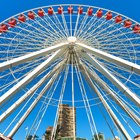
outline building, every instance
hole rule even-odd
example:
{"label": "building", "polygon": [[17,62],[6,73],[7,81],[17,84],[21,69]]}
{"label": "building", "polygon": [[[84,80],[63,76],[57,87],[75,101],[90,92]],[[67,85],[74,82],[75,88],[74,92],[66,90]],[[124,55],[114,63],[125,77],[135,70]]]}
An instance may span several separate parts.
{"label": "building", "polygon": [[115,136],[114,140],[119,140],[121,139],[117,136]]}
{"label": "building", "polygon": [[96,135],[95,133],[93,140],[98,140],[99,137],[99,140],[105,140],[104,135],[103,133],[99,133]]}
{"label": "building", "polygon": [[[62,137],[61,140],[74,140],[74,138],[72,137]],[[81,138],[77,137],[76,140],[87,140],[85,138]]]}
{"label": "building", "polygon": [[59,116],[57,125],[58,129],[59,127],[58,138],[65,137],[74,137],[74,134],[76,137],[76,109],[72,107],[68,106],[70,105],[65,104],[61,104],[60,106],[59,104]]}
{"label": "building", "polygon": [[35,135],[34,138],[32,135],[28,135],[30,136],[27,136],[26,140],[39,140],[39,137]]}
{"label": "building", "polygon": [[54,127],[50,126],[46,129],[44,136],[43,134],[42,140],[51,140],[52,130],[53,132],[53,128]]}
{"label": "building", "polygon": [[134,140],[140,140],[140,135],[138,135],[134,137]]}

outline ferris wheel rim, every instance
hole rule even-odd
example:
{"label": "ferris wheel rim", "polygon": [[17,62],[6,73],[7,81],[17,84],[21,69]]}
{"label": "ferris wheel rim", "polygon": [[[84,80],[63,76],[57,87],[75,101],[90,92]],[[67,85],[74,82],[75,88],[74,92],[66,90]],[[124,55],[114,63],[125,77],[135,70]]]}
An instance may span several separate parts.
{"label": "ferris wheel rim", "polygon": [[[118,55],[115,55],[115,53],[111,53],[112,50],[115,49],[116,47],[113,48],[111,51],[107,51],[109,49],[109,46],[103,49],[100,49],[101,46],[99,47],[98,46],[96,47],[95,48],[92,46],[93,44],[91,41],[87,40],[87,42],[89,41],[89,44],[82,44],[84,42],[84,39],[82,43],[77,41],[74,41],[74,39],[71,41],[70,37],[75,37],[75,36],[72,36],[72,33],[75,29],[73,27],[71,28],[72,24],[77,22],[77,21],[72,21],[72,14],[69,14],[70,21],[67,22],[66,20],[66,23],[71,23],[69,28],[70,28],[68,34],[66,33],[65,26],[63,32],[62,29],[60,29],[61,30],[61,33],[59,32],[58,36],[56,36],[56,40],[51,40],[48,44],[52,47],[52,44],[55,45],[51,42],[56,41],[56,43],[60,43],[56,41],[58,39],[62,37],[63,37],[61,41],[64,43],[65,39],[68,41],[68,44],[71,46],[74,44],[78,45],[78,43],[81,43],[82,45],[80,47],[82,46],[84,49],[86,48],[88,51],[87,55],[89,55],[94,60],[94,64],[96,64],[97,67],[97,64],[98,64],[98,68],[94,66],[94,67],[90,68],[89,71],[87,71],[87,67],[89,67],[89,65],[86,65],[86,63],[82,61],[81,61],[83,58],[82,56],[80,61],[80,57],[73,59],[74,58],[74,55],[77,57],[79,54],[77,54],[78,51],[74,54],[71,53],[71,58],[70,58],[70,55],[68,59],[71,59],[72,60],[66,63],[66,66],[70,65],[71,66],[71,70],[72,72],[70,73],[72,78],[72,99],[70,99],[73,107],[73,108],[76,106],[77,108],[79,107],[80,108],[80,106],[76,105],[76,99],[74,97],[74,67],[75,67],[75,71],[77,71],[76,75],[79,83],[80,83],[79,86],[81,89],[83,88],[83,93],[82,90],[81,90],[81,93],[84,100],[83,101],[85,106],[85,109],[89,109],[90,115],[91,115],[92,126],[92,130],[94,126],[95,133],[97,133],[96,127],[94,120],[91,110],[92,105],[94,106],[93,104],[91,104],[89,102],[90,101],[90,98],[89,97],[87,97],[86,91],[84,89],[83,79],[82,79],[81,73],[79,71],[86,70],[84,71],[85,72],[84,75],[86,76],[84,77],[86,79],[86,77],[92,86],[92,87],[94,90],[97,91],[97,98],[100,99],[101,101],[96,104],[100,104],[102,102],[102,103],[104,106],[107,106],[109,110],[111,110],[111,109],[109,109],[109,105],[107,104],[107,100],[111,104],[113,100],[113,104],[115,102],[115,103],[120,100],[116,100],[114,101],[114,99],[108,98],[108,95],[112,95],[112,97],[119,97],[118,99],[121,99],[121,96],[120,95],[117,95],[116,91],[113,91],[112,86],[110,86],[110,83],[107,81],[107,84],[104,84],[105,83],[105,81],[108,77],[104,76],[106,72],[107,73],[110,74],[110,77],[114,75],[115,78],[117,76],[117,78],[120,80],[124,86],[128,84],[132,84],[131,78],[133,78],[133,73],[136,72],[137,67],[135,68],[134,66],[130,67],[130,71],[126,71],[123,69],[125,67],[123,66],[123,68],[120,65],[119,66],[117,65],[117,71],[115,75],[115,68],[114,68],[114,64],[117,64],[114,61],[111,68],[110,69],[108,69],[111,66],[110,61],[109,62],[103,59],[102,59],[102,57],[96,57],[97,54],[96,54],[95,57],[92,56],[94,51],[101,50],[106,56],[109,54],[116,57],[115,57],[122,58],[122,61],[125,57],[129,57],[128,60],[131,62],[132,61],[132,64],[135,64],[137,60],[137,54],[136,53],[137,50],[134,49],[135,46],[133,45],[133,42],[130,41],[126,34],[123,37],[126,36],[127,39],[129,40],[129,42],[132,46],[133,49],[129,52],[129,49],[125,46],[125,42],[123,47],[126,47],[124,50],[121,47],[117,49],[120,49],[121,52],[123,50],[125,52],[125,51],[128,51],[123,55],[123,53]],[[25,76],[25,78],[27,73],[31,73],[33,69],[41,65],[42,63],[43,62],[49,58],[54,55],[57,54],[57,52],[60,52],[60,49],[58,49],[55,53],[51,53],[50,55],[45,55],[43,58],[39,58],[39,61],[36,61],[36,62],[38,65],[34,65],[30,67],[29,70],[26,71],[26,74],[24,75],[21,74],[22,73],[22,70],[20,71],[20,68],[17,67],[18,70],[20,71],[19,73],[22,75],[19,75],[20,78],[19,79],[15,78],[15,81],[16,79],[19,80],[18,82],[21,81],[21,76]],[[31,9],[20,13],[16,15],[12,16],[12,18],[15,18],[16,17],[16,19],[19,14],[23,14],[26,13],[32,10],[34,12],[40,8],[56,7],[60,6],[60,5],[50,5],[50,6],[38,7],[38,8]],[[12,58],[20,56],[20,53],[15,54],[16,52],[16,47],[18,48],[19,47],[19,44],[17,46],[15,46],[15,50],[13,52],[12,51],[9,53],[9,56],[7,52],[7,58],[8,59],[8,56],[10,61],[10,57],[12,59]],[[43,70],[42,73],[40,74],[37,73],[37,76],[36,77],[31,77],[36,80],[35,82],[37,84],[39,79],[40,80],[43,76],[42,76],[44,74],[46,75],[46,72],[48,75],[47,70]],[[121,130],[125,133],[125,136],[128,138],[129,138],[129,134],[125,133],[125,130],[123,130],[123,126],[120,124],[119,120],[115,118],[115,115],[113,114],[113,111],[109,111],[111,114],[118,123],[118,125],[120,124]],[[65,57],[62,58],[60,61],[58,59],[55,59],[56,60],[56,65],[54,65],[55,66],[50,68],[51,71],[51,68],[55,68],[56,65],[58,65],[65,58],[68,51],[65,51],[63,50],[63,54],[60,55],[64,55],[65,54]],[[121,88],[124,88],[121,91],[120,88],[118,88],[119,89],[118,92],[121,92],[122,93],[123,90],[123,94],[129,93],[134,93],[129,90],[129,89],[119,85]],[[72,6],[82,6],[88,8],[88,7],[96,8],[97,10],[96,11],[101,8],[100,7],[90,6],[89,5],[71,4]],[[110,11],[116,15],[121,15],[122,17],[126,18],[124,19],[130,19],[128,17],[107,9],[102,8],[104,10],[107,12]],[[54,85],[54,83],[57,78],[59,71],[56,72],[56,74],[50,80],[52,80]],[[32,23],[32,25],[36,25],[35,28],[37,28],[37,25],[36,24],[39,22],[39,24],[42,24],[40,22],[39,19],[37,19],[35,20],[35,23],[30,22]],[[15,130],[18,128],[14,127],[13,131],[11,131],[8,136],[13,136],[15,132]],[[99,73],[97,73],[97,76],[98,76],[99,73],[101,74],[101,76],[97,77],[94,75],[94,73],[91,73],[91,75],[90,75],[90,70],[91,72],[97,72],[97,69]],[[68,68],[66,72],[66,68],[64,73],[65,76],[64,77],[63,79],[65,83],[65,80],[64,79],[67,78],[68,75],[65,75],[65,74],[68,74]],[[63,103],[63,101],[67,101],[63,99],[63,97],[59,98],[60,103]],[[129,102],[123,102],[123,100],[121,100],[123,102],[123,104],[120,104],[125,106],[124,109],[127,109],[125,107],[128,107],[125,105],[125,103],[128,104]],[[111,22],[115,19],[116,16],[113,16],[110,23],[107,24],[111,25]],[[21,90],[24,90],[27,91],[28,90],[28,85],[27,85],[27,90],[23,87],[21,87]],[[53,97],[48,98],[47,106],[51,99],[53,99]],[[84,38],[84,36],[80,36],[81,34],[79,34],[77,38]],[[31,53],[37,51],[34,48],[31,50]],[[131,58],[131,53],[133,52],[134,53],[134,58]],[[69,4],[61,4],[61,6],[69,6]],[[131,19],[132,22],[134,22],[136,25],[138,22],[135,21],[135,20]],[[25,52],[21,53],[22,55],[26,55],[28,53],[25,51]],[[83,15],[85,15],[83,17],[87,15],[87,13],[84,10]],[[45,45],[41,48],[37,50],[42,50],[44,48],[45,49]],[[3,21],[3,22],[7,22],[11,17]],[[10,68],[11,74],[14,72],[15,72],[14,70],[12,71],[12,68]],[[103,73],[100,71],[99,66],[100,68],[103,68]],[[132,115],[133,116],[134,114],[129,112],[127,112],[128,114],[130,113],[130,116]],[[119,77],[119,71],[121,71],[122,73],[120,73],[120,74],[122,77]],[[100,36],[100,33],[99,34],[99,39],[102,39],[102,36]],[[11,39],[16,38],[18,31],[15,36]],[[113,86],[118,84],[117,82],[115,84],[109,79],[113,83]],[[41,96],[43,97],[43,91],[41,91]],[[114,30],[117,29],[117,27],[114,27],[112,30]],[[109,94],[107,91],[112,91],[112,93]],[[123,31],[120,30],[119,28],[120,32],[118,34],[122,32],[123,35]],[[12,35],[12,32],[14,32],[14,30],[10,30]],[[77,12],[76,11],[74,11],[74,14],[77,14]],[[127,96],[126,95],[124,95],[124,98],[127,98]],[[46,86],[44,87],[41,85],[43,90]],[[60,27],[55,23],[55,25],[57,25],[57,28]],[[10,51],[10,47],[8,47],[9,50],[6,51]],[[104,79],[102,79],[102,75],[104,76]],[[37,13],[35,13],[37,15],[37,18],[39,17],[40,18],[37,14]],[[102,21],[105,20],[105,18],[101,21],[102,24]],[[42,30],[41,33],[45,33]],[[67,36],[68,34],[71,34],[70,36]],[[105,91],[101,90],[105,88]],[[88,101],[87,106],[85,104]],[[14,55],[11,57],[10,54]],[[129,74],[128,78],[126,75]],[[73,49],[73,47],[71,47],[70,49]],[[57,106],[57,109],[59,108],[59,106]],[[53,13],[56,15],[56,12]],[[24,28],[21,26],[21,29]],[[78,31],[77,35],[80,32]],[[91,52],[89,51],[91,49],[92,51]],[[124,79],[121,81],[121,78]],[[103,81],[103,84],[100,83]],[[134,118],[134,119],[137,119],[137,117]],[[105,21],[105,23],[107,23],[107,21]],[[24,39],[26,39],[26,35]],[[28,49],[29,47],[26,48],[25,49]],[[37,97],[37,99],[41,99]],[[19,127],[18,124],[16,126]],[[7,36],[4,36],[6,38],[8,35]],[[126,81],[123,83],[124,80]],[[66,12],[63,13],[66,14]],[[92,15],[95,16],[95,14]],[[50,24],[52,27],[54,27]],[[21,30],[21,32],[24,30]],[[131,30],[131,32],[134,32]],[[96,37],[93,38],[96,39]],[[86,46],[86,47],[83,47],[83,46]],[[93,51],[93,49],[96,49]],[[85,53],[81,51],[82,53]],[[28,62],[30,64],[30,61]],[[26,64],[25,64],[25,67],[26,67]],[[106,71],[106,70],[109,70],[109,71]],[[95,79],[93,78],[95,76]],[[65,91],[62,91],[62,93]],[[107,94],[104,93],[107,92]],[[87,49],[88,46],[89,48]],[[93,80],[94,82],[91,81]],[[28,16],[26,15],[26,17]],[[80,21],[78,21],[79,23]],[[8,25],[8,23],[6,23]],[[80,25],[82,25],[82,23]],[[107,35],[107,37],[109,36]],[[68,41],[69,39],[70,41]],[[22,43],[21,41],[20,43]],[[91,44],[90,46],[89,44]],[[102,45],[104,45],[103,43]],[[20,51],[20,49],[18,51]],[[23,51],[25,50],[23,49]],[[106,52],[107,54],[105,54]],[[90,63],[92,65],[92,63]],[[5,77],[7,76],[5,75]],[[13,77],[15,77],[15,75]],[[90,78],[89,76],[91,76]],[[99,85],[97,85],[98,83]],[[107,87],[105,87],[107,85]],[[31,89],[30,87],[29,89]],[[114,92],[114,94],[112,94]],[[101,95],[100,97],[99,95]],[[60,101],[60,99],[62,100]],[[121,27],[124,28],[124,27]],[[30,36],[30,33],[29,36]],[[43,38],[44,39],[45,37]],[[15,57],[14,54],[15,54]],[[77,64],[78,64],[78,67]],[[124,75],[123,75],[124,72]],[[140,87],[137,87],[140,88]],[[50,105],[51,105],[51,102]],[[93,132],[92,132],[93,135]],[[96,33],[96,32],[94,34]],[[139,34],[138,35],[139,36]],[[121,61],[121,59],[120,60]],[[80,67],[81,66],[81,68]],[[61,93],[60,94],[61,95]],[[39,94],[38,95],[39,96]]]}

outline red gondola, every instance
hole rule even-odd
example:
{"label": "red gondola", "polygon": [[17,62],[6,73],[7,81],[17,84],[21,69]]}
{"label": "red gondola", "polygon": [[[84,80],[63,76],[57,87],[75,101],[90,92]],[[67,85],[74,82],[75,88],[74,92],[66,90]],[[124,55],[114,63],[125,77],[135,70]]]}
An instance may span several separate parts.
{"label": "red gondola", "polygon": [[48,9],[48,15],[53,15],[53,8],[51,7],[49,8]]}
{"label": "red gondola", "polygon": [[78,7],[78,14],[83,14],[83,8],[82,7]]}
{"label": "red gondola", "polygon": [[15,27],[17,23],[16,19],[12,18],[11,18],[8,23],[10,27]]}
{"label": "red gondola", "polygon": [[122,16],[119,15],[115,17],[115,22],[117,23],[121,23],[122,21]]}
{"label": "red gondola", "polygon": [[5,24],[1,24],[0,27],[0,33],[6,32],[8,30],[8,26]]}
{"label": "red gondola", "polygon": [[140,33],[140,25],[136,24],[133,28],[134,33]]}
{"label": "red gondola", "polygon": [[73,8],[74,7],[70,6],[68,8],[68,14],[72,14],[73,12]]}
{"label": "red gondola", "polygon": [[111,12],[108,12],[106,15],[106,20],[108,20],[112,19],[113,16]]}
{"label": "red gondola", "polygon": [[26,20],[25,16],[22,14],[21,13],[18,17],[19,22],[25,22]]}
{"label": "red gondola", "polygon": [[90,8],[88,8],[87,14],[90,16],[92,16],[93,12],[93,10],[90,6]]}
{"label": "red gondola", "polygon": [[28,17],[31,19],[35,19],[35,16],[33,12],[31,11],[29,12],[28,13]]}
{"label": "red gondola", "polygon": [[43,17],[44,15],[44,11],[41,9],[39,9],[38,12],[38,16]]}
{"label": "red gondola", "polygon": [[129,20],[125,20],[124,23],[124,27],[129,28],[132,26],[132,22],[128,19]]}
{"label": "red gondola", "polygon": [[100,8],[97,12],[97,17],[100,18],[103,16],[103,12]]}
{"label": "red gondola", "polygon": [[134,137],[134,140],[138,140],[140,137],[140,135],[138,135]]}
{"label": "red gondola", "polygon": [[58,14],[62,14],[63,12],[63,7],[61,6],[59,7],[58,8]]}

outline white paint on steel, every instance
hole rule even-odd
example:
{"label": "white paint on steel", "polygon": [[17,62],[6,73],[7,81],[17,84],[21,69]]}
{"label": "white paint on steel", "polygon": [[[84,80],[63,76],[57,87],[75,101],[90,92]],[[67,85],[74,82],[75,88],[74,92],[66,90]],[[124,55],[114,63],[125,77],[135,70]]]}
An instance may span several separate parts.
{"label": "white paint on steel", "polygon": [[76,135],[75,131],[76,133],[75,126],[75,122],[76,124],[75,117],[75,101],[74,103],[75,98],[74,85],[74,56],[72,53],[71,58],[72,56],[71,61],[72,61],[71,70],[71,81],[72,95],[72,103],[73,117],[73,121],[72,119],[73,123],[73,136],[74,140],[76,140]]}
{"label": "white paint on steel", "polygon": [[103,90],[118,104],[132,119],[140,126],[140,119],[127,105],[119,98],[118,97],[111,89],[109,89],[108,85],[95,73],[96,72],[92,70],[92,71],[89,69],[88,68],[86,65],[82,64],[85,68],[86,70],[89,74],[89,75],[91,78],[92,79],[99,85],[102,89]]}
{"label": "white paint on steel", "polygon": [[82,69],[83,67],[82,73],[86,76],[84,77],[88,80],[87,81],[92,88],[98,96],[101,101],[103,104],[108,113],[111,115],[113,121],[117,126],[123,134],[127,140],[132,140],[132,139],[128,133],[125,129],[124,127],[119,120],[115,114],[106,101],[103,97],[102,95],[94,84],[90,78],[88,73],[86,71],[81,62]]}
{"label": "white paint on steel", "polygon": [[12,67],[26,62],[38,57],[48,54],[61,48],[66,45],[68,45],[68,43],[66,42],[58,44],[57,45],[48,47],[44,49],[34,52],[30,53],[20,57],[12,59],[13,60],[9,60],[5,62],[0,63],[0,71],[3,71],[4,70]]}
{"label": "white paint on steel", "polygon": [[25,77],[10,89],[4,94],[0,97],[0,104],[1,104],[7,100],[10,96],[14,94],[21,88],[26,85],[34,78],[46,68],[50,64],[58,57],[59,57],[61,52],[63,51],[59,50],[57,51],[50,56],[47,60],[42,63],[31,72]]}
{"label": "white paint on steel", "polygon": [[103,50],[99,50],[94,48],[90,46],[88,46],[82,43],[77,42],[74,44],[78,44],[76,45],[81,46],[81,49],[82,47],[84,51],[85,50],[90,53],[94,54],[95,56],[103,59],[112,63],[116,64],[125,68],[131,71],[133,71],[138,74],[140,74],[140,65],[138,65],[123,59],[107,53],[102,51]]}
{"label": "white paint on steel", "polygon": [[67,39],[70,44],[74,44],[76,41],[77,40],[76,37],[72,36],[68,37]]}
{"label": "white paint on steel", "polygon": [[19,105],[23,102],[31,95],[39,88],[42,84],[56,72],[60,66],[64,64],[64,61],[63,61],[60,63],[54,68],[53,69],[52,71],[47,73],[47,75],[46,75],[37,83],[31,88],[29,89],[31,90],[29,90],[22,96],[11,106],[0,116],[0,122],[4,121]]}
{"label": "white paint on steel", "polygon": [[[83,56],[86,57],[89,62],[93,65],[106,77],[115,85],[119,88],[121,92],[131,99],[134,103],[140,107],[140,100],[138,96],[134,93],[120,81],[112,74],[104,67],[95,59],[92,55],[84,53],[86,54],[81,56]],[[84,54],[83,52],[82,54]]]}
{"label": "white paint on steel", "polygon": [[26,119],[28,116],[32,111],[38,102],[49,88],[58,75],[58,73],[54,74],[54,75],[49,81],[46,86],[45,86],[41,92],[33,102],[24,114],[16,124],[9,134],[8,133],[8,137],[11,137],[12,138],[15,134]]}

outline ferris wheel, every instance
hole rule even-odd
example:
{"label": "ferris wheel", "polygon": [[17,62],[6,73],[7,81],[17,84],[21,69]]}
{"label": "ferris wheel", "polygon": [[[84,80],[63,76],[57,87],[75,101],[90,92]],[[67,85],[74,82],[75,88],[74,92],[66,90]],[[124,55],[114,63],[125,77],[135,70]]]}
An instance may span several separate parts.
{"label": "ferris wheel", "polygon": [[[43,121],[49,117],[54,118],[52,124],[54,127],[51,140],[55,139],[57,123],[59,116],[59,106],[62,104],[67,104],[73,107],[73,115],[76,107],[76,110],[82,110],[77,121],[74,116],[73,121],[78,123],[79,119],[87,120],[90,131],[92,136],[100,131],[99,122],[96,118],[96,111],[101,114],[103,123],[106,122],[105,130],[108,125],[110,132],[114,137],[119,134],[122,139],[132,140],[140,131],[140,44],[140,25],[136,21],[116,12],[102,8],[93,6],[73,4],[71,5],[63,4],[61,5],[54,5],[36,8],[15,15],[4,21],[0,24],[0,129],[0,139],[14,139],[14,136],[18,134],[22,127],[29,126],[28,134],[36,135]],[[73,137],[76,137],[75,131],[77,131],[74,124],[73,129]],[[80,122],[79,126],[84,128],[83,124]],[[31,124],[27,121],[30,116]],[[49,108],[55,111],[52,113]],[[84,112],[87,117],[83,117]],[[46,118],[45,113],[48,113]],[[78,112],[76,114],[78,117]]]}

